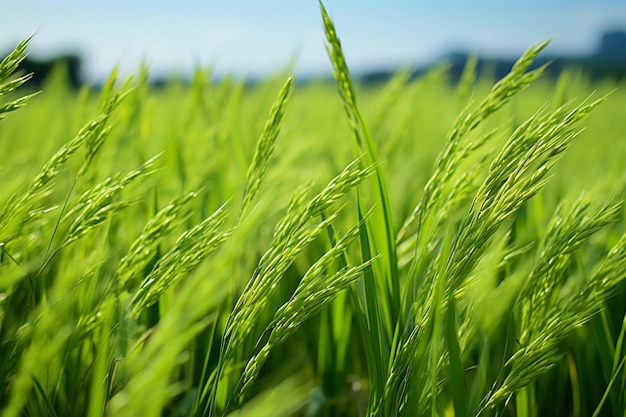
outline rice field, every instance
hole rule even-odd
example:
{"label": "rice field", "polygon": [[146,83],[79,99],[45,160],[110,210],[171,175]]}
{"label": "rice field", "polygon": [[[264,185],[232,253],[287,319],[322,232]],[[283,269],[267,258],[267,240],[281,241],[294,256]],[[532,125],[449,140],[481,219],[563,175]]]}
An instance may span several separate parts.
{"label": "rice field", "polygon": [[297,83],[297,76],[284,72],[252,86],[230,76],[216,81],[209,68],[198,69],[189,84],[174,78],[159,90],[149,84],[147,67],[126,81],[114,69],[103,87],[72,90],[61,67],[47,79],[40,92],[28,89],[28,75],[16,71],[31,40],[25,40],[0,63],[0,336],[0,414],[7,417],[34,416],[626,416],[626,302],[626,210],[623,205],[626,188],[626,86],[610,79],[594,83],[572,67],[555,82],[541,77],[543,68],[528,69],[546,44],[531,45],[501,81],[477,76],[471,59],[458,85],[449,82],[444,66],[416,79],[401,71],[383,86],[365,86],[353,81],[333,20],[320,8],[334,82]]}

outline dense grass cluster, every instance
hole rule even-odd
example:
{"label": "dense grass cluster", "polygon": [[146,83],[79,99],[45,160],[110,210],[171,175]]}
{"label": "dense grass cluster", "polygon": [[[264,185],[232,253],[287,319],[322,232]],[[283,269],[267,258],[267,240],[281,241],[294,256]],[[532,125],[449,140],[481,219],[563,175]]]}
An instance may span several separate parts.
{"label": "dense grass cluster", "polygon": [[28,74],[16,73],[30,40],[26,40],[0,63],[0,241],[0,412],[4,416],[438,416],[625,415],[626,239],[624,199],[626,147],[626,90],[609,81],[593,85],[573,69],[555,83],[540,78],[544,68],[528,69],[545,44],[530,47],[503,80],[477,79],[471,60],[458,86],[448,83],[444,67],[410,82],[408,72],[399,72],[387,85],[373,88],[354,84],[333,22],[320,6],[336,86],[320,82],[299,86],[291,76],[269,79],[251,88],[229,77],[214,83],[209,69],[198,69],[189,86],[173,78],[162,90],[151,89],[145,67],[135,79],[119,82],[116,70],[102,88],[71,91],[61,68],[46,81],[42,93],[28,94]]}

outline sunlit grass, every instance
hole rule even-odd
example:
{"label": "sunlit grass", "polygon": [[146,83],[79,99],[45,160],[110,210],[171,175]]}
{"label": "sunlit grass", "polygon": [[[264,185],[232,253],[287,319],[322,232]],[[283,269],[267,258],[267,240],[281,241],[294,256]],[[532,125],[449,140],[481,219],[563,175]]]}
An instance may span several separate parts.
{"label": "sunlit grass", "polygon": [[232,415],[381,416],[620,415],[624,413],[624,282],[626,275],[626,236],[624,226],[624,119],[617,110],[626,106],[624,93],[608,82],[596,86],[568,72],[555,84],[541,79],[542,69],[527,69],[546,44],[531,45],[503,80],[477,79],[471,59],[458,85],[449,84],[441,67],[416,80],[401,71],[384,86],[362,87],[353,81],[336,26],[321,4],[321,18],[337,86],[322,82],[300,86],[293,77],[269,79],[253,87],[232,79],[213,80],[208,69],[199,69],[188,86],[174,80],[161,90],[151,88],[146,67],[136,78],[120,82],[115,69],[102,89],[69,90],[60,72],[47,81],[41,94],[22,93],[30,76],[15,73],[28,47],[28,38],[0,63],[0,172],[3,177],[0,214],[0,405],[2,416],[113,416],[213,416]]}

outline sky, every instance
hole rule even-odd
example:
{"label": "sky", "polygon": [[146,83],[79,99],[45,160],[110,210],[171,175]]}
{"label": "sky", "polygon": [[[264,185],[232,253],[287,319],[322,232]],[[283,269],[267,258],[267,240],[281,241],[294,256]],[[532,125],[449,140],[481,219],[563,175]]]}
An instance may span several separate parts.
{"label": "sky", "polygon": [[[77,52],[84,58],[84,74],[88,80],[102,80],[118,64],[123,74],[134,74],[143,60],[148,64],[152,75],[159,76],[171,73],[186,74],[199,66],[210,66],[216,74],[233,73],[239,76],[256,77],[292,69],[298,74],[312,75],[327,73],[330,69],[324,46],[324,34],[317,0],[230,0],[212,1],[79,0],[57,1],[29,0],[27,7],[23,2],[3,0],[0,4],[0,53],[5,53],[22,39],[36,32],[30,50],[33,57],[42,58],[65,52]],[[595,51],[602,32],[607,29],[626,29],[626,0],[529,0],[523,1],[457,0],[453,1],[397,0],[325,0],[324,4],[334,21],[351,70],[356,72],[393,67],[427,65],[452,50],[515,57],[534,42],[552,39],[546,54],[586,54]]]}

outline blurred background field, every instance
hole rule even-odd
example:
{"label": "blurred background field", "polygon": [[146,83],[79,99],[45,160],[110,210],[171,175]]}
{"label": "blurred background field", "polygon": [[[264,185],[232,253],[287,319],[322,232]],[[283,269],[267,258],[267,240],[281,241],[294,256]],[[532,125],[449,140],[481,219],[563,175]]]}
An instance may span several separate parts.
{"label": "blurred background field", "polygon": [[[208,178],[216,202],[234,197],[227,190],[241,186],[220,186],[221,182],[242,181],[269,107],[284,77],[279,75],[255,84],[227,77],[220,80],[211,79],[211,69],[199,70],[189,83],[175,76],[157,89],[147,81],[148,71],[144,68],[132,81],[133,88],[122,110],[117,114],[110,145],[99,158],[112,173],[137,166],[149,157],[164,152],[164,165],[157,175],[161,187],[172,193],[198,184]],[[407,210],[415,204],[432,168],[435,158],[456,115],[465,107],[486,94],[495,80],[489,70],[470,89],[458,87],[448,65],[443,64],[398,86],[395,78],[387,82],[362,82],[357,84],[359,103],[377,141],[386,174],[394,185],[391,192],[397,210]],[[594,80],[578,67],[568,67],[555,78],[544,76],[522,94],[513,98],[509,106],[488,123],[490,128],[497,128],[502,139],[542,106],[552,107],[593,94],[596,99],[608,95],[606,102],[589,117],[584,130],[561,162],[547,188],[555,203],[566,193],[574,195],[584,191],[619,192],[626,175],[623,169],[626,143],[618,137],[626,130],[626,121],[621,115],[626,104],[623,82],[610,77]],[[277,155],[274,186],[288,194],[293,186],[311,179],[318,181],[326,179],[349,161],[354,146],[346,138],[350,130],[343,119],[341,102],[337,100],[336,87],[329,81],[321,79],[297,84],[284,124]],[[99,89],[88,86],[75,90],[64,66],[60,64],[41,85],[42,93],[30,101],[28,112],[18,112],[3,122],[2,137],[3,168],[14,178],[27,177],[97,112]],[[291,172],[288,178],[281,172]],[[5,188],[7,195],[13,190]]]}
{"label": "blurred background field", "polygon": [[[329,77],[329,67],[315,1],[293,2],[287,0],[245,1],[215,3],[189,2],[183,7],[161,0],[129,4],[120,0],[99,4],[68,0],[58,3],[35,0],[27,12],[18,2],[9,2],[3,6],[4,29],[0,37],[0,51],[9,51],[18,42],[35,32],[39,33],[31,43],[29,59],[38,81],[44,78],[45,64],[59,56],[66,57],[73,83],[101,84],[106,79],[112,67],[119,64],[122,77],[135,74],[142,61],[149,65],[151,82],[160,83],[174,74],[189,80],[197,66],[211,66],[216,78],[230,74],[250,80],[257,80],[292,67],[301,80],[318,77]],[[486,61],[500,62],[495,70],[499,78],[530,44],[548,39],[553,41],[539,56],[539,61],[552,60],[554,70],[573,64],[599,74],[609,72],[624,74],[626,7],[620,0],[574,1],[564,3],[560,0],[533,0],[523,4],[507,5],[481,0],[469,4],[462,1],[423,4],[405,0],[392,0],[383,4],[374,1],[332,0],[327,5],[332,18],[340,22],[339,32],[346,55],[350,57],[352,75],[373,79],[383,78],[401,68],[420,70],[443,61],[452,61],[454,74],[459,75],[468,54],[477,54]]]}

